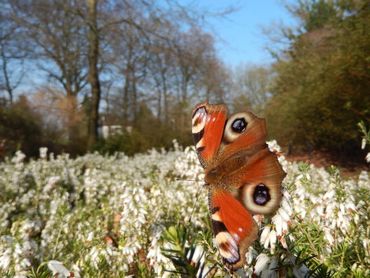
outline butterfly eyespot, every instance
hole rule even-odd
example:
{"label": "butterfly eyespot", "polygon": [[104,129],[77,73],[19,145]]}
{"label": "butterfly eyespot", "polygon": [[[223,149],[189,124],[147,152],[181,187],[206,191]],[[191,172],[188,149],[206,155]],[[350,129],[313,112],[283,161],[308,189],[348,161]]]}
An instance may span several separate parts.
{"label": "butterfly eyespot", "polygon": [[241,198],[243,202],[249,211],[254,214],[271,214],[276,210],[280,203],[281,197],[281,193],[279,187],[274,186],[274,183],[268,182],[268,183],[248,184],[244,185],[241,192]]}
{"label": "butterfly eyespot", "polygon": [[227,122],[225,127],[224,134],[224,140],[228,143],[230,143],[234,141],[242,134],[248,129],[248,124],[250,121],[250,116],[246,113],[237,113],[230,117]]}
{"label": "butterfly eyespot", "polygon": [[231,126],[233,131],[237,133],[241,133],[246,129],[247,125],[247,124],[244,118],[239,118],[234,121],[233,122]]}
{"label": "butterfly eyespot", "polygon": [[271,198],[269,191],[269,188],[263,184],[260,184],[256,186],[253,194],[253,199],[256,204],[262,206],[266,204]]}
{"label": "butterfly eyespot", "polygon": [[206,123],[207,113],[207,112],[204,106],[200,106],[194,113],[192,119],[192,133],[195,134],[201,132],[204,128]]}

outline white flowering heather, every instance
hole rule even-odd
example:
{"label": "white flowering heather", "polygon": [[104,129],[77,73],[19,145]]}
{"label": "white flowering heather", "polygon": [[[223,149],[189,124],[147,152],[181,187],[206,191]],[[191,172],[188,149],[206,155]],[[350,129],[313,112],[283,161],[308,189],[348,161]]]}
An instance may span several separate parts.
{"label": "white flowering heather", "polygon": [[[365,150],[366,146],[366,145],[370,145],[370,129],[367,129],[364,123],[365,122],[361,122],[357,124],[361,132],[363,137],[361,143],[361,149]],[[366,162],[367,160],[367,163],[370,163],[370,153],[369,151],[365,157]]]}
{"label": "white flowering heather", "polygon": [[[109,156],[90,154],[74,159],[66,155],[55,157],[44,148],[40,149],[40,158],[26,163],[24,155],[20,152],[0,165],[0,277],[20,277],[57,274],[68,277],[68,273],[73,273],[74,277],[121,277],[128,276],[143,277],[174,276],[179,267],[173,258],[181,258],[190,266],[185,270],[203,278],[209,274],[223,276],[229,275],[226,269],[222,267],[220,257],[212,242],[206,191],[202,186],[203,172],[193,147],[182,150],[176,143],[173,151],[153,151],[131,157],[120,154]],[[365,277],[370,275],[369,206],[370,181],[368,172],[362,172],[357,178],[342,179],[336,168],[325,169],[306,164],[290,163],[281,155],[279,160],[287,174],[284,183],[282,204],[276,213],[270,217],[254,216],[260,228],[260,236],[246,254],[247,265],[236,273],[242,276],[275,277],[293,276],[304,277],[314,269],[317,275],[330,274],[336,277]],[[279,152],[279,146],[274,142],[269,142],[270,148]]]}

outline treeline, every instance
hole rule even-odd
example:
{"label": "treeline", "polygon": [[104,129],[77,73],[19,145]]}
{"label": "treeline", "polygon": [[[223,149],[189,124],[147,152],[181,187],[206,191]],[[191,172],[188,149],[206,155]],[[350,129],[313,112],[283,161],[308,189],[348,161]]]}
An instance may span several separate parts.
{"label": "treeline", "polygon": [[[19,148],[31,155],[37,155],[39,146],[46,146],[52,151],[79,154],[95,150],[112,153],[117,150],[132,154],[153,147],[170,147],[174,138],[184,145],[191,144],[190,131],[190,115],[193,105],[199,101],[226,102],[232,112],[249,109],[267,118],[270,135],[288,150],[294,152],[319,150],[350,159],[363,156],[360,149],[360,136],[357,123],[363,121],[366,126],[370,124],[370,4],[364,0],[306,0],[291,4],[287,8],[300,22],[295,28],[280,27],[272,31],[270,50],[276,61],[270,66],[253,66],[244,65],[231,69],[224,65],[216,53],[214,36],[205,31],[205,19],[209,15],[195,6],[184,7],[174,0],[167,1],[95,0],[78,1],[42,0],[33,1],[19,0],[3,0],[0,5],[0,101],[0,156],[9,155]],[[122,127],[121,132],[106,139],[98,137],[98,127]],[[21,93],[23,97],[14,97],[16,91]]]}
{"label": "treeline", "polygon": [[[41,0],[35,1],[1,1],[1,34],[0,38],[2,74],[1,79],[2,104],[0,137],[5,152],[12,152],[16,148],[27,149],[29,134],[12,136],[8,135],[30,131],[35,128],[25,128],[23,119],[36,119],[31,124],[37,126],[43,139],[32,145],[34,150],[47,140],[52,151],[65,151],[77,154],[98,149],[108,151],[121,150],[131,153],[144,150],[150,147],[169,146],[175,137],[183,144],[190,144],[189,123],[189,112],[196,99],[223,100],[227,81],[225,68],[216,55],[213,37],[201,29],[207,13],[194,8],[184,7],[175,1],[135,1],[127,0],[105,1],[92,0],[80,1]],[[98,127],[117,125],[124,127],[120,138],[112,138],[107,141],[98,141]],[[14,92],[22,82],[28,86],[22,89],[24,96],[15,102]],[[42,80],[35,86],[30,79]],[[28,109],[18,110],[19,105]],[[23,123],[17,126],[16,122]]]}

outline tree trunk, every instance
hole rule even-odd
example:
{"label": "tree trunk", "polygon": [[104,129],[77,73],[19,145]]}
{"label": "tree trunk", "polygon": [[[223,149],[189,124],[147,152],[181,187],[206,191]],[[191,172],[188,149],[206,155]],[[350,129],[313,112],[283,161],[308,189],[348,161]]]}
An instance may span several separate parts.
{"label": "tree trunk", "polygon": [[162,82],[162,87],[164,102],[164,120],[165,124],[168,124],[168,98],[167,85],[166,70],[162,70],[161,72]]}
{"label": "tree trunk", "polygon": [[162,119],[162,92],[159,88],[157,91],[158,95],[157,104],[157,118],[160,122]]}
{"label": "tree trunk", "polygon": [[[68,108],[66,112],[68,113],[67,118],[67,123],[68,141],[70,146],[73,146],[77,141],[79,132],[78,131],[77,113],[78,113],[77,97],[70,91],[67,91],[67,98]],[[68,151],[72,152],[74,151],[74,147]]]}
{"label": "tree trunk", "polygon": [[125,77],[125,82],[123,90],[123,123],[126,127],[128,125],[129,119],[128,114],[129,116],[129,110],[128,112],[129,104],[129,96],[130,82],[130,78],[128,72],[128,70],[126,70]]}
{"label": "tree trunk", "polygon": [[5,54],[3,46],[1,46],[1,56],[3,61],[2,66],[3,66],[2,69],[5,81],[5,88],[9,95],[9,100],[10,104],[13,104],[13,89],[10,83],[10,79],[8,74],[7,59],[8,59]]}
{"label": "tree trunk", "polygon": [[132,110],[133,117],[133,121],[136,125],[137,123],[138,106],[137,93],[136,76],[134,76],[134,70],[132,73],[132,95],[133,97],[132,102],[132,106],[133,112]]}
{"label": "tree trunk", "polygon": [[88,150],[92,150],[97,140],[98,132],[99,109],[99,105],[101,96],[101,90],[100,85],[98,68],[99,50],[99,38],[97,22],[97,0],[87,0],[88,12],[88,25],[89,23],[88,38],[89,48],[88,59],[89,65],[88,78],[91,88],[91,108],[89,112],[88,123],[88,135],[87,146]]}

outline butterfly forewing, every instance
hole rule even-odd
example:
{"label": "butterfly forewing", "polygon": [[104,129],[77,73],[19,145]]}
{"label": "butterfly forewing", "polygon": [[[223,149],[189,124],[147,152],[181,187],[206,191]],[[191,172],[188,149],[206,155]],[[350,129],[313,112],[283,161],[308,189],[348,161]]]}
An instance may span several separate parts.
{"label": "butterfly forewing", "polygon": [[[229,157],[239,153],[245,150],[252,150],[257,153],[260,149],[265,147],[266,136],[267,136],[265,120],[257,117],[250,112],[244,112],[232,115],[227,121],[224,132],[223,139],[223,143],[221,147],[221,151],[219,154],[219,159],[222,161]],[[232,132],[233,123],[242,118],[246,121],[246,126],[245,130],[241,133]]]}
{"label": "butterfly forewing", "polygon": [[223,105],[211,105],[204,103],[196,106],[193,113],[192,122],[192,133],[194,142],[198,155],[200,161],[203,167],[207,167],[209,162],[216,154],[220,146],[223,135],[224,127],[227,116],[227,108]]}

